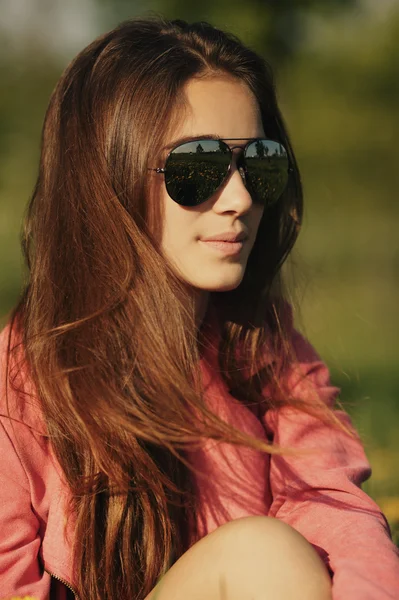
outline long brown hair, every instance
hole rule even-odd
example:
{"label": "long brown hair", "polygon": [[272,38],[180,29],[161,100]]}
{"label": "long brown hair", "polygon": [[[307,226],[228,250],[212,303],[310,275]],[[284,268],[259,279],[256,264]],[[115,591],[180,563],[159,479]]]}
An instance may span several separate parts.
{"label": "long brown hair", "polygon": [[[156,224],[162,222],[161,208],[151,200],[147,167],[153,165],[187,80],[201,74],[224,73],[244,81],[257,97],[266,134],[286,146],[294,169],[281,200],[264,213],[242,283],[232,291],[211,294],[211,304],[220,326],[220,339],[217,344],[220,373],[238,400],[266,409],[290,403],[309,413],[316,409],[286,395],[279,387],[282,372],[293,359],[290,343],[291,321],[284,296],[281,269],[298,235],[302,216],[302,187],[297,163],[277,102],[272,72],[267,62],[233,36],[203,22],[168,21],[160,17],[130,19],[94,41],[73,60],[61,77],[51,97],[44,122],[39,175],[25,216],[22,244],[29,275],[18,305],[12,311],[11,322],[21,332],[24,356],[42,408],[50,442],[70,488],[76,520],[74,555],[81,600],[126,600],[143,598],[175,559],[188,548],[195,523],[196,482],[186,451],[206,438],[244,444],[271,454],[285,451],[230,427],[207,407],[198,363],[211,338],[205,325],[197,332],[192,295],[162,255]],[[320,402],[316,413],[332,425],[344,428],[331,409]],[[264,390],[272,384],[274,392],[266,397]],[[279,360],[264,361],[270,353]]]}

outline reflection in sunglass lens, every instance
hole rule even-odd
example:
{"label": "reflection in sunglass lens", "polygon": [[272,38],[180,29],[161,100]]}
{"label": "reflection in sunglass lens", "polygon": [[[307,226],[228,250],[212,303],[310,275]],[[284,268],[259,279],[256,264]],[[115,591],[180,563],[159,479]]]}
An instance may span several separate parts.
{"label": "reflection in sunglass lens", "polygon": [[178,203],[185,206],[195,206],[202,203],[213,195],[223,182],[227,174],[231,158],[230,148],[223,142],[216,140],[194,140],[180,145],[171,152],[166,162],[165,181],[168,194]]}
{"label": "reflection in sunglass lens", "polygon": [[278,200],[286,186],[288,178],[288,171],[289,165],[287,151],[280,143],[271,140],[263,139],[259,139],[250,144],[247,148],[245,155],[245,161],[248,180],[248,186],[255,202],[270,206]]}

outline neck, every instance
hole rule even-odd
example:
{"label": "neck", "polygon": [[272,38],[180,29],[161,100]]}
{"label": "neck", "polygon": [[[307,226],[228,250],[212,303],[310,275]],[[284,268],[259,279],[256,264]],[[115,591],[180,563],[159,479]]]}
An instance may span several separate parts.
{"label": "neck", "polygon": [[202,290],[196,290],[195,300],[196,322],[197,329],[200,328],[208,308],[209,300],[209,292]]}

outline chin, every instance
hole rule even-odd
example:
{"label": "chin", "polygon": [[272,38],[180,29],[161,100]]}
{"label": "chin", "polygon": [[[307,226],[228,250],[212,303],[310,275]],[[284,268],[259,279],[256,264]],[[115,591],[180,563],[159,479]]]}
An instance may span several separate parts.
{"label": "chin", "polygon": [[201,282],[200,286],[198,283],[194,286],[205,291],[213,292],[217,292],[230,291],[237,288],[240,284],[244,276],[242,276],[235,278],[230,278],[223,281],[220,280],[216,281]]}

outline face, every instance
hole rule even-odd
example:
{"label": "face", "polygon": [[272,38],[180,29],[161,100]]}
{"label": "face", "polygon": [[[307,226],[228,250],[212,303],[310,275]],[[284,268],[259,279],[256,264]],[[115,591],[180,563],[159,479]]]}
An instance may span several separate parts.
{"label": "face", "polygon": [[[229,178],[215,194],[199,206],[183,207],[169,197],[162,176],[156,175],[159,180],[157,197],[161,199],[164,211],[162,238],[162,252],[174,266],[180,277],[192,288],[198,303],[203,310],[211,291],[227,291],[236,288],[243,279],[249,255],[253,247],[264,208],[253,203],[237,168],[236,158],[241,148],[237,148],[233,150],[234,158]],[[165,142],[165,146],[184,136],[196,136],[204,134],[211,134],[223,138],[230,147],[237,146],[244,148],[249,138],[265,137],[258,104],[250,89],[240,81],[221,76],[217,78],[191,79],[185,87],[186,111],[180,125]],[[228,255],[201,239],[225,232],[240,232],[244,230],[248,235],[240,252],[234,255]],[[165,159],[170,149],[166,149],[163,158]],[[234,141],[230,138],[240,138]]]}

